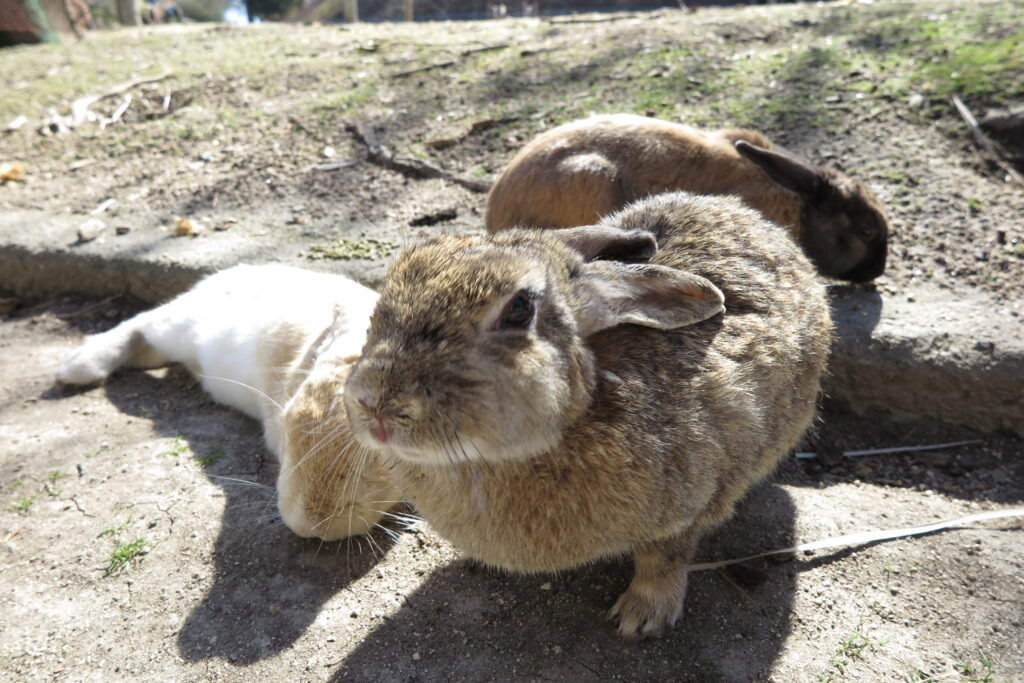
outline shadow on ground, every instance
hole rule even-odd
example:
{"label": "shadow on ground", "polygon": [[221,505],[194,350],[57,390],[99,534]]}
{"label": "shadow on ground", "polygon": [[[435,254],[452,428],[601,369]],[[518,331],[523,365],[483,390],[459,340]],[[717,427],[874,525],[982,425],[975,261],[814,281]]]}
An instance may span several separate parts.
{"label": "shadow on ground", "polygon": [[[765,572],[763,563],[751,563],[738,572],[706,571],[692,575],[683,620],[663,638],[634,644],[620,640],[605,615],[619,593],[626,589],[633,570],[626,560],[603,563],[554,576],[512,576],[459,561],[436,570],[381,627],[369,634],[341,663],[331,680],[471,680],[483,670],[507,679],[525,677],[546,680],[602,680],[620,677],[636,680],[736,680],[765,679],[791,626],[790,619],[795,583],[795,566],[781,567]],[[741,505],[736,517],[702,543],[700,558],[724,558],[748,553],[750,549],[774,547],[792,541],[795,507],[784,490],[772,484],[759,487]]]}
{"label": "shadow on ground", "polygon": [[115,374],[105,386],[106,397],[124,413],[152,421],[153,429],[164,437],[179,437],[195,457],[214,461],[202,469],[207,478],[221,489],[224,498],[222,518],[210,522],[219,529],[212,550],[213,567],[212,585],[185,620],[178,637],[178,651],[187,662],[220,657],[240,666],[269,658],[287,649],[304,634],[329,599],[373,567],[392,544],[383,532],[348,543],[326,543],[294,536],[284,525],[276,509],[274,483],[278,465],[264,447],[260,423],[213,403],[181,366],[172,366],[163,379],[144,372],[128,371]]}

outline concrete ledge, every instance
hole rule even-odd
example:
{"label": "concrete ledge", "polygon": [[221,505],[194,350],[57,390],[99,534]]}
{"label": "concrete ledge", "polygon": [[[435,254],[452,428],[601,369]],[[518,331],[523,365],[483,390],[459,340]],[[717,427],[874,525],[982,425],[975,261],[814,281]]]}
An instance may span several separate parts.
{"label": "concrete ledge", "polygon": [[[959,296],[943,290],[917,290],[912,297],[891,298],[846,287],[834,287],[831,291],[837,336],[825,395],[835,405],[858,414],[887,413],[897,418],[930,418],[987,431],[1001,431],[1024,437],[1024,322],[979,292]],[[176,238],[152,231],[116,237],[108,234],[88,244],[72,245],[83,217],[46,215],[32,212],[13,212],[0,216],[0,289],[38,293],[74,293],[98,296],[127,293],[156,304],[186,290],[204,274],[242,262],[254,263],[279,262],[344,274],[374,288],[382,281],[385,263],[365,261],[310,261],[301,257],[304,243],[230,233],[211,233],[195,238]]]}
{"label": "concrete ledge", "polygon": [[842,408],[861,414],[884,411],[898,418],[923,417],[969,426],[984,431],[1000,431],[1024,437],[1024,320],[1011,314],[1009,308],[999,309],[991,298],[979,292],[955,294],[947,290],[919,289],[912,295],[884,299],[877,294],[836,287],[832,293],[834,317],[838,335],[826,388],[829,399]]}

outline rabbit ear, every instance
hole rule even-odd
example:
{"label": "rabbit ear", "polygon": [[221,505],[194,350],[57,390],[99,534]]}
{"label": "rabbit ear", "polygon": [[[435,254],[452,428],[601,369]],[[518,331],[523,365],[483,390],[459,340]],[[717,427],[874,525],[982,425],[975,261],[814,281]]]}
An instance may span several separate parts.
{"label": "rabbit ear", "polygon": [[824,179],[817,170],[794,157],[775,151],[766,149],[739,139],[735,144],[736,149],[745,157],[761,168],[769,177],[773,181],[792,191],[804,196],[815,194],[821,186]]}
{"label": "rabbit ear", "polygon": [[657,241],[652,233],[641,230],[624,230],[608,226],[592,225],[549,231],[552,235],[580,253],[587,262],[599,259],[645,261],[651,258],[657,250]]}
{"label": "rabbit ear", "polygon": [[601,261],[585,265],[576,282],[576,291],[581,307],[577,320],[584,337],[604,329],[626,323],[668,330],[695,324],[724,311],[724,297],[721,291],[707,279],[691,273],[659,265],[649,264],[626,264],[609,261]]}

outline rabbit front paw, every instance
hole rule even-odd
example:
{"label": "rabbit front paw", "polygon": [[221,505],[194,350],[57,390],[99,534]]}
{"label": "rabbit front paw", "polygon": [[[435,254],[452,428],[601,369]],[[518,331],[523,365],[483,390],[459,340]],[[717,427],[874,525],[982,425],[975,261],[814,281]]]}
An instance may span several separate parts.
{"label": "rabbit front paw", "polygon": [[610,618],[618,621],[618,631],[620,636],[629,640],[636,640],[660,636],[666,627],[674,626],[681,616],[686,589],[686,575],[684,569],[679,575],[659,577],[655,579],[636,576],[628,588],[619,598],[609,613]]}

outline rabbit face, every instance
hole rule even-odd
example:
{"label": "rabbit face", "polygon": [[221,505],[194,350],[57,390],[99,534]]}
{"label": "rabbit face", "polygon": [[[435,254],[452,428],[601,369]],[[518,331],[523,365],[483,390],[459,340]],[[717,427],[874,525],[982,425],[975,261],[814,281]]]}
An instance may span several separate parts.
{"label": "rabbit face", "polygon": [[878,200],[860,183],[834,172],[820,171],[822,179],[817,190],[804,196],[802,221],[805,227],[805,251],[823,273],[851,282],[866,282],[883,275],[886,263],[889,226]]}
{"label": "rabbit face", "polygon": [[522,460],[554,448],[571,425],[586,413],[594,384],[595,366],[585,338],[601,330],[624,322],[666,329],[698,322],[723,310],[721,292],[703,278],[663,266],[607,261],[586,262],[586,258],[641,258],[653,252],[653,237],[648,233],[590,226],[576,229],[545,231],[509,231],[490,236],[441,236],[405,251],[392,266],[371,320],[365,348],[346,385],[345,403],[355,436],[362,445],[409,462],[425,465],[457,464],[461,462]]}
{"label": "rabbit face", "polygon": [[341,394],[350,364],[325,362],[317,366],[285,407],[282,419],[281,463],[277,484],[279,511],[286,525],[299,536],[332,541],[369,532],[400,499],[400,495],[389,482],[386,471],[372,454],[355,443],[341,403]]}
{"label": "rabbit face", "polygon": [[548,251],[504,240],[490,242],[478,237],[443,236],[408,250],[394,263],[372,318],[367,343],[345,389],[345,403],[357,438],[362,445],[420,464],[450,464],[477,460],[492,461],[525,458],[556,445],[566,424],[579,416],[593,378],[592,362],[577,333],[576,322],[565,296],[569,271],[582,260],[567,249],[548,244]]}

